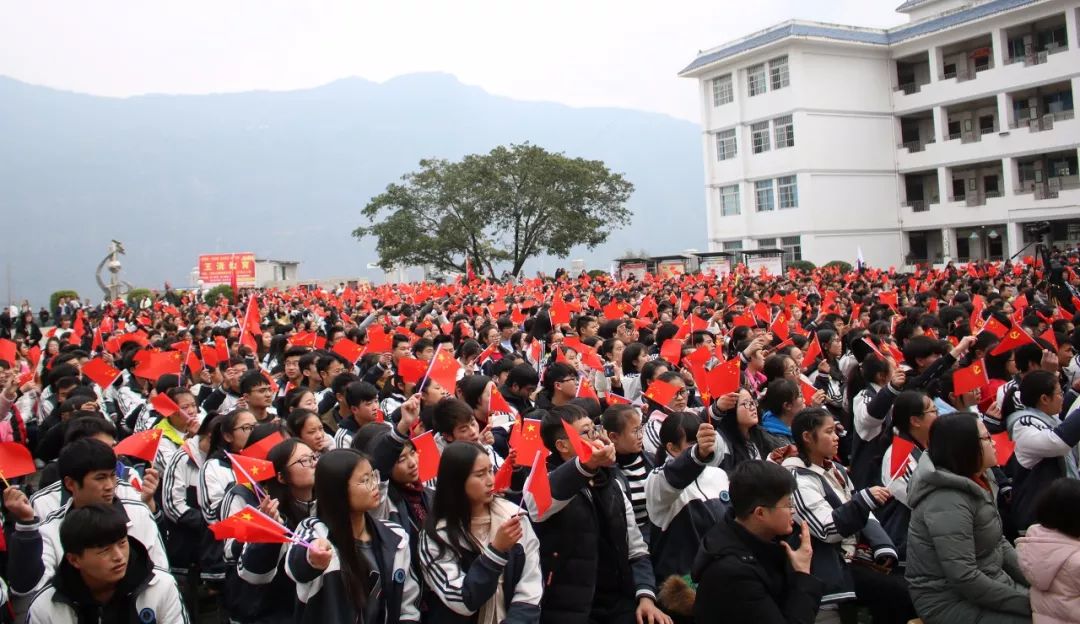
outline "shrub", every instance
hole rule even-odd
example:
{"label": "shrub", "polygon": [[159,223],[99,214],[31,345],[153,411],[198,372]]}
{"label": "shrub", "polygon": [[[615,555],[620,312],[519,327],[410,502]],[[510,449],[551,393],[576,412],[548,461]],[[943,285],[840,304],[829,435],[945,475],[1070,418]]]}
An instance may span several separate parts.
{"label": "shrub", "polygon": [[592,279],[601,278],[610,274],[606,271],[601,269],[595,269],[588,271],[587,275]]}
{"label": "shrub", "polygon": [[80,298],[77,292],[73,290],[60,290],[53,292],[50,296],[50,305],[49,310],[51,314],[57,309],[60,298],[66,298],[70,299],[75,298]]}
{"label": "shrub", "polygon": [[793,268],[801,272],[808,272],[813,270],[816,268],[815,264],[809,261],[801,260],[794,260],[787,263],[786,267],[789,269]]}
{"label": "shrub", "polygon": [[152,294],[150,290],[145,288],[133,288],[127,295],[127,302],[130,307],[138,308],[142,301],[144,299],[151,296]]}
{"label": "shrub", "polygon": [[209,289],[204,299],[206,302],[212,305],[217,304],[220,297],[224,297],[230,302],[234,300],[234,295],[233,290],[230,285],[222,284]]}
{"label": "shrub", "polygon": [[823,268],[829,269],[834,267],[838,268],[841,273],[846,273],[852,271],[853,268],[851,264],[847,262],[839,260],[829,261]]}

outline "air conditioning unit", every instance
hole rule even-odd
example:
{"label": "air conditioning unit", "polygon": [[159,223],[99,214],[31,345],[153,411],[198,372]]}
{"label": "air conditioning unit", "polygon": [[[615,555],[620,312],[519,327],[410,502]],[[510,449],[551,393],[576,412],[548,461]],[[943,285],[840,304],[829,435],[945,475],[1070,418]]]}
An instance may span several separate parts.
{"label": "air conditioning unit", "polygon": [[1040,129],[1040,124],[1038,118],[1033,118],[1028,120],[1028,125],[1031,132],[1039,132],[1041,128]]}

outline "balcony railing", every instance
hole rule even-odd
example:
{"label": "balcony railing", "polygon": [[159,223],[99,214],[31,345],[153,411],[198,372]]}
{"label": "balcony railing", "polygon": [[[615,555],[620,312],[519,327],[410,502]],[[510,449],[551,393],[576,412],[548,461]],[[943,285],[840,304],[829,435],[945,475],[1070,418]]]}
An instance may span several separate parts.
{"label": "balcony railing", "polygon": [[920,91],[921,85],[915,82],[909,82],[898,85],[895,91],[903,91],[905,95],[910,95],[916,93]]}
{"label": "balcony railing", "polygon": [[911,208],[913,212],[924,212],[929,211],[929,204],[924,200],[910,200],[903,202],[903,206]]}
{"label": "balcony railing", "polygon": [[1031,109],[1019,109],[1018,119],[1010,124],[1011,128],[1027,127],[1032,132],[1039,132],[1053,129],[1054,123],[1074,119],[1075,117],[1075,110],[1068,110],[1049,113],[1036,117],[1031,116]]}
{"label": "balcony railing", "polygon": [[907,150],[912,153],[920,152],[925,150],[926,146],[935,142],[936,141],[932,138],[926,140],[920,139],[902,143],[899,147]]}

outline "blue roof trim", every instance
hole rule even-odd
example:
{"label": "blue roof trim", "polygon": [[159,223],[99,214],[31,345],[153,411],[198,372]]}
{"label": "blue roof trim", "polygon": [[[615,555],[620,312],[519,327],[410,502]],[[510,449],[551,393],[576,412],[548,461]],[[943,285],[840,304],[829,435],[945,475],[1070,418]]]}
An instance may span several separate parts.
{"label": "blue roof trim", "polygon": [[[685,73],[747,51],[790,37],[811,37],[878,45],[888,45],[958,25],[1004,11],[1035,3],[1040,0],[993,0],[982,4],[913,24],[900,26],[890,30],[853,29],[827,25],[787,22],[710,53],[699,56],[679,73]],[[923,0],[908,0],[908,4]]]}
{"label": "blue roof trim", "polygon": [[927,0],[906,0],[905,2],[895,9],[898,12],[903,12],[917,7],[929,1]]}

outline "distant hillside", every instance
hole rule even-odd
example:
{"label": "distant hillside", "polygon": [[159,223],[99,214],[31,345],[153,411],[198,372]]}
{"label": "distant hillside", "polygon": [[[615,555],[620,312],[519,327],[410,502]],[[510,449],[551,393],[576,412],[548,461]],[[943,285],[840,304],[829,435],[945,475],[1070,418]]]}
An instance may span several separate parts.
{"label": "distant hillside", "polygon": [[[350,78],[309,90],[196,96],[153,95],[121,99],[90,96],[35,86],[0,77],[0,207],[6,231],[0,262],[11,266],[13,295],[40,304],[52,290],[71,286],[98,300],[92,272],[113,237],[126,246],[125,275],[136,285],[157,288],[166,280],[183,286],[199,252],[253,251],[262,256],[301,260],[300,277],[355,275],[381,279],[381,273],[365,269],[375,258],[374,241],[358,244],[349,233],[363,221],[359,211],[369,199],[427,157],[454,159],[502,144],[528,141],[569,155],[601,159],[634,182],[633,220],[596,251],[574,250],[591,267],[605,267],[628,247],[658,253],[706,247],[700,132],[695,124],[658,114],[618,109],[578,108],[497,97],[443,74],[413,74],[380,84]],[[570,260],[544,262],[547,271]]]}

